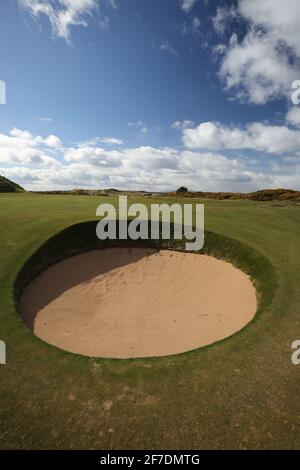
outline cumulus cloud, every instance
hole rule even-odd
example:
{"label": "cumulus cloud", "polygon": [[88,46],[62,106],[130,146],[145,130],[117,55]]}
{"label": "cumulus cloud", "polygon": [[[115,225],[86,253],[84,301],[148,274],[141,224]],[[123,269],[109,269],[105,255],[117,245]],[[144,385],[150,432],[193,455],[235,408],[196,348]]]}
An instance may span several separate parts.
{"label": "cumulus cloud", "polygon": [[223,34],[232,20],[239,20],[247,23],[247,33],[239,39],[236,33],[232,34],[227,44],[219,45],[216,50],[221,54],[219,74],[227,89],[234,91],[236,98],[258,104],[263,104],[270,100],[283,96],[289,97],[291,93],[291,83],[300,75],[300,32],[298,21],[300,14],[300,2],[296,0],[288,0],[284,2],[280,0],[239,0],[237,8],[231,5],[226,8],[219,8],[213,22],[216,32]]}
{"label": "cumulus cloud", "polygon": [[[293,161],[291,156],[274,161],[274,165],[268,164],[262,172],[257,163],[241,156],[232,158],[215,151],[216,145],[212,143],[217,138],[218,146],[228,148],[230,141],[231,149],[246,145],[247,139],[256,139],[248,128],[235,130],[223,127],[219,124],[209,123],[214,125],[203,142],[203,128],[200,128],[201,143],[211,150],[202,150],[194,147],[199,147],[199,141],[193,143],[190,149],[180,148],[143,146],[130,148],[123,145],[103,148],[97,137],[71,146],[65,146],[57,136],[47,136],[33,135],[30,131],[14,128],[7,134],[0,134],[0,173],[31,190],[70,189],[75,187],[94,188],[114,187],[133,190],[144,189],[156,191],[171,190],[183,185],[195,190],[234,191],[248,191],[263,187],[289,186],[300,189],[300,159],[295,156]],[[258,141],[257,148],[271,148],[271,145],[279,145],[280,138],[273,144],[273,134],[263,141]],[[200,130],[196,128],[181,128],[184,135],[187,131]],[[257,135],[261,132],[257,130]]]}
{"label": "cumulus cloud", "polygon": [[100,144],[101,142],[106,144],[113,145],[122,145],[125,143],[121,140],[116,138],[110,137],[104,137],[99,139]]}
{"label": "cumulus cloud", "polygon": [[169,169],[177,167],[178,154],[176,150],[169,148],[155,148],[148,146],[141,146],[141,147],[112,150],[108,150],[98,147],[87,147],[69,148],[64,153],[64,159],[68,162],[79,162],[96,166],[107,167],[122,167],[123,170],[137,171],[142,170],[151,170],[167,168]]}
{"label": "cumulus cloud", "polygon": [[286,118],[287,122],[296,127],[300,127],[300,108],[298,107],[292,107],[288,112]]}
{"label": "cumulus cloud", "polygon": [[27,131],[13,128],[8,135],[0,133],[0,162],[7,164],[23,164],[39,166],[54,166],[59,165],[59,163],[52,154],[53,148],[57,148],[61,143],[60,139],[55,136],[51,135],[45,138],[33,135]]}
{"label": "cumulus cloud", "polygon": [[[77,26],[88,27],[88,22],[94,13],[98,11],[99,3],[97,0],[19,0],[20,7],[29,13],[33,17],[37,19],[41,16],[47,16],[51,24],[52,32],[54,37],[62,38],[71,44],[71,28]],[[103,17],[100,21],[100,28],[105,31],[109,26],[109,22],[107,17]],[[112,0],[108,1],[112,7],[116,9],[116,3]]]}
{"label": "cumulus cloud", "polygon": [[54,148],[58,148],[61,147],[62,143],[61,141],[57,136],[53,135],[49,135],[45,140],[45,144],[50,147]]}
{"label": "cumulus cloud", "polygon": [[[230,177],[236,181],[242,177],[238,172],[244,172],[243,165],[219,155],[188,151],[184,152],[176,149],[166,147],[158,148],[147,146],[128,148],[105,149],[99,146],[97,139],[91,139],[89,146],[81,144],[72,147],[56,146],[54,136],[42,137],[33,135],[25,130],[13,129],[9,135],[0,134],[0,161],[2,165],[1,172],[32,189],[68,188],[76,186],[92,187],[115,186],[134,189],[143,188],[159,190],[164,189],[170,189],[190,179],[190,188],[197,177],[207,181],[211,178],[226,182]],[[2,164],[9,164],[6,168]]]}
{"label": "cumulus cloud", "polygon": [[287,152],[299,152],[300,146],[300,131],[292,129],[286,126],[279,126],[266,124],[258,122],[251,123],[244,127],[229,127],[216,122],[205,122],[194,128],[183,129],[183,140],[185,145],[190,148],[223,149],[249,149],[272,154],[281,154]]}
{"label": "cumulus cloud", "polygon": [[231,20],[237,16],[237,12],[236,8],[232,5],[231,6],[223,7],[217,7],[217,11],[215,16],[212,18],[213,26],[215,30],[218,34],[223,35],[226,29],[227,25]]}
{"label": "cumulus cloud", "polygon": [[122,165],[117,153],[115,156],[114,152],[110,152],[98,147],[86,146],[87,147],[81,146],[77,148],[72,147],[65,149],[63,157],[66,162],[80,162],[98,167],[102,167],[107,168],[118,167]]}

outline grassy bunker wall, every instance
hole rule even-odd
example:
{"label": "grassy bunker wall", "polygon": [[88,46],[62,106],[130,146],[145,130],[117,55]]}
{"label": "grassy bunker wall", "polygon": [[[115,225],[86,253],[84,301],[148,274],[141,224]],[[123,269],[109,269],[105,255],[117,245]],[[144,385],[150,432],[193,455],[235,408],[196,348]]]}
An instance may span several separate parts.
{"label": "grassy bunker wall", "polygon": [[[138,247],[145,246],[162,249],[184,250],[185,240],[176,240],[172,235],[174,231],[171,226],[171,240],[138,240],[134,241],[130,239],[124,240],[109,240],[101,241],[96,236],[96,225],[98,221],[88,221],[71,226],[59,232],[49,239],[27,260],[17,276],[14,289],[14,298],[17,305],[23,290],[27,284],[46,268],[68,257],[94,249],[101,249],[111,247]],[[206,231],[204,245],[199,253],[210,255],[229,262],[249,275],[256,289],[258,301],[258,309],[253,321],[257,320],[258,314],[265,310],[270,304],[277,284],[275,271],[268,259],[253,249],[238,241],[213,232]]]}

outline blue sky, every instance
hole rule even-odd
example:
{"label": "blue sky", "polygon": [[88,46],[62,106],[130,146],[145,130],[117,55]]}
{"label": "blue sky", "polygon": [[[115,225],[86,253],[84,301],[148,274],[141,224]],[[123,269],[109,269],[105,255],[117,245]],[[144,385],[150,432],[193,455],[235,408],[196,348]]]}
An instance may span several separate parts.
{"label": "blue sky", "polygon": [[96,188],[107,187],[159,190],[173,189],[183,184],[192,189],[248,191],[265,187],[281,187],[300,188],[300,107],[291,103],[291,83],[300,77],[300,35],[298,25],[300,9],[298,0],[242,0],[238,1],[186,0],[9,0],[0,3],[0,80],[5,81],[7,90],[6,105],[0,105],[0,173],[13,179],[28,189],[64,189],[76,187]]}

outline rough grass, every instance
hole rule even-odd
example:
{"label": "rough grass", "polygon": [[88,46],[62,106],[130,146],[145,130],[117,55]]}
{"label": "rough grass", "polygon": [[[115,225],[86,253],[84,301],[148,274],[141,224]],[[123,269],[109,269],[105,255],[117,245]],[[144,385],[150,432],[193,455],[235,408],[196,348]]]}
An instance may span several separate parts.
{"label": "rough grass", "polygon": [[287,189],[265,189],[253,192],[247,193],[221,192],[188,191],[187,188],[181,187],[176,192],[166,193],[152,193],[141,191],[119,191],[115,189],[94,190],[80,189],[76,189],[69,191],[52,191],[40,192],[40,194],[53,194],[97,196],[112,196],[116,193],[123,194],[134,197],[148,196],[149,197],[183,197],[207,199],[220,200],[243,200],[266,201],[274,201],[300,203],[300,192],[298,191]]}
{"label": "rough grass", "polygon": [[21,186],[14,182],[0,175],[0,193],[4,192],[5,193],[10,192],[8,193],[15,192],[23,192],[25,191]]}
{"label": "rough grass", "polygon": [[[209,233],[206,239],[215,256],[234,258],[233,251],[238,255],[233,261],[245,270],[265,288],[259,314],[247,327],[230,338],[211,346],[180,355],[154,359],[126,360],[103,360],[84,357],[60,351],[36,338],[23,324],[16,311],[14,300],[14,280],[27,259],[51,237],[71,225],[94,219],[97,205],[109,198],[77,196],[70,197],[23,194],[0,195],[0,338],[6,341],[8,354],[6,366],[0,366],[1,379],[0,384],[0,448],[140,448],[144,449],[179,448],[300,448],[300,407],[298,398],[300,393],[300,368],[291,364],[291,342],[300,337],[300,280],[299,265],[300,211],[298,207],[276,207],[250,201],[205,201],[206,229],[223,236],[209,244]],[[108,412],[107,401],[113,402]],[[274,269],[277,281],[275,286]]]}

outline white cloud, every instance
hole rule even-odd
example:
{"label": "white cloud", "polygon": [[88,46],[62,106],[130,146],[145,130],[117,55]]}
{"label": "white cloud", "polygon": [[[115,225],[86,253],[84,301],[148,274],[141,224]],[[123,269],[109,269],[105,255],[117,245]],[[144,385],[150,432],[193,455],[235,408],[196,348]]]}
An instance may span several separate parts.
{"label": "white cloud", "polygon": [[200,30],[201,26],[201,22],[199,18],[198,17],[194,17],[192,21],[192,30],[194,33],[198,33]]}
{"label": "white cloud", "polygon": [[[28,189],[36,190],[59,189],[70,189],[75,187],[94,188],[114,187],[124,189],[171,190],[183,185],[195,190],[234,191],[246,191],[266,187],[289,186],[300,189],[300,158],[285,157],[274,161],[273,165],[267,163],[263,172],[259,168],[259,162],[240,157],[230,158],[214,151],[204,151],[192,149],[181,149],[166,147],[159,148],[150,146],[102,148],[96,138],[83,145],[83,143],[71,147],[63,145],[57,136],[44,136],[34,135],[28,131],[14,128],[9,134],[0,134],[0,173],[14,180]],[[220,124],[214,137],[219,139],[220,145],[228,146],[228,141],[237,146],[243,145],[247,138],[254,138],[249,129],[240,129],[235,134],[233,128],[227,136],[228,128],[222,128],[222,137],[218,136]],[[259,141],[258,148],[271,148],[271,145],[279,145],[274,143],[272,133],[269,137],[269,143]],[[207,136],[205,145],[212,145]],[[61,145],[55,145],[55,137]],[[183,133],[194,129],[183,129]],[[257,136],[261,133],[257,128]]]}
{"label": "white cloud", "polygon": [[205,122],[194,128],[183,129],[183,140],[185,145],[190,148],[225,149],[250,149],[262,152],[277,154],[281,154],[287,152],[299,152],[300,148],[300,131],[291,129],[286,126],[277,126],[256,122],[249,124],[245,127],[230,127],[214,122]]}
{"label": "white cloud", "polygon": [[111,7],[116,10],[117,8],[117,0],[107,0]]}
{"label": "white cloud", "polygon": [[184,21],[180,28],[183,36],[184,36],[188,34],[194,35],[195,39],[199,39],[199,37],[201,34],[201,22],[199,18],[195,16],[187,21]]}
{"label": "white cloud", "polygon": [[122,145],[125,143],[121,140],[116,138],[110,137],[104,137],[99,139],[100,142],[111,145]]}
{"label": "white cloud", "polygon": [[237,12],[236,8],[232,5],[233,6],[221,7],[217,7],[217,10],[216,15],[212,18],[213,26],[215,30],[218,34],[223,35],[226,29],[227,25],[232,19],[237,17]]}
{"label": "white cloud", "polygon": [[300,127],[300,107],[292,107],[288,112],[286,118],[287,122],[291,124],[296,127]]}
{"label": "white cloud", "polygon": [[[54,37],[62,38],[71,44],[71,28],[77,26],[88,27],[88,21],[92,18],[94,13],[98,11],[99,3],[97,0],[19,0],[19,5],[33,17],[37,19],[43,15],[47,16],[50,22]],[[107,17],[104,17],[100,22],[100,28],[106,30],[109,26],[109,22]],[[114,0],[110,0],[109,3],[113,8],[116,8],[116,4]]]}
{"label": "white cloud", "polygon": [[238,42],[236,34],[232,35],[229,46],[225,53],[220,69],[219,75],[224,82],[227,89],[235,89],[237,98],[243,100],[248,100],[256,104],[263,104],[270,100],[283,95],[288,96],[291,94],[291,82],[296,79],[299,73],[290,63],[287,55],[282,55],[280,51],[274,47],[273,41],[268,36],[252,31],[244,38],[242,42]]}
{"label": "white cloud", "polygon": [[128,122],[128,126],[132,128],[134,128],[141,129],[139,130],[143,133],[147,133],[149,130],[149,129],[148,125],[144,122],[140,120],[136,121],[132,121]]}
{"label": "white cloud", "polygon": [[62,142],[61,141],[57,136],[53,135],[49,135],[45,140],[45,144],[50,147],[54,148],[58,148],[62,146]]}
{"label": "white cloud", "polygon": [[52,122],[52,118],[44,117],[35,117],[37,118],[33,118],[41,122]]}
{"label": "white cloud", "polygon": [[55,136],[50,136],[43,138],[40,136],[33,136],[30,132],[14,128],[13,128],[8,135],[0,133],[0,162],[7,164],[22,164],[38,166],[57,166],[59,163],[53,154],[53,149],[60,140]]}
{"label": "white cloud", "polygon": [[103,167],[107,168],[112,167],[117,167],[121,166],[121,164],[118,153],[115,154],[114,151],[107,151],[101,148],[97,147],[84,147],[72,148],[73,147],[65,149],[63,157],[66,162],[80,162],[98,167]]}
{"label": "white cloud", "polygon": [[82,142],[80,142],[79,145],[80,147],[85,146],[94,146],[99,144],[114,145],[124,145],[124,142],[121,140],[117,138],[111,137],[93,137],[95,138]]}
{"label": "white cloud", "polygon": [[178,155],[176,150],[168,148],[159,149],[148,146],[141,146],[141,147],[112,150],[106,150],[99,147],[82,147],[65,149],[64,156],[65,161],[70,162],[79,162],[96,166],[107,167],[121,167],[128,170],[134,171],[138,171],[142,169],[147,170],[163,168],[175,168],[177,164]]}
{"label": "white cloud", "polygon": [[298,0],[285,0],[284,2],[281,0],[241,0],[239,4],[239,11],[242,16],[250,21],[254,24],[265,29],[269,35],[273,37],[275,41],[279,42],[282,41],[284,42],[295,51],[298,56],[300,55],[300,35],[299,28],[300,4]]}
{"label": "white cloud", "polygon": [[195,124],[194,123],[192,120],[177,120],[171,124],[171,128],[175,129],[180,130],[188,128],[190,128],[194,127]]}
{"label": "white cloud", "polygon": [[195,4],[197,0],[181,0],[181,8],[185,13],[189,13],[191,11]]}
{"label": "white cloud", "polygon": [[165,42],[160,45],[160,50],[166,52],[167,52],[175,56],[179,55],[178,54],[178,53],[173,47],[172,48],[166,40]]}
{"label": "white cloud", "polygon": [[[11,137],[15,138],[15,141],[23,145],[27,145],[29,147],[35,147],[39,145],[44,145],[50,147],[57,148],[61,146],[62,144],[61,140],[56,136],[51,134],[44,138],[38,135],[34,135],[28,131],[19,129],[14,127],[9,133]],[[8,137],[3,134],[0,134],[0,136]]]}
{"label": "white cloud", "polygon": [[139,120],[137,121],[129,121],[128,124],[129,127],[141,127],[145,125],[145,123],[143,121]]}
{"label": "white cloud", "polygon": [[221,54],[220,78],[225,83],[225,87],[235,92],[238,99],[245,100],[257,104],[263,104],[272,99],[283,96],[290,97],[292,81],[298,77],[300,73],[299,61],[300,57],[300,30],[298,24],[298,20],[300,16],[300,2],[296,0],[263,0],[240,0],[237,8],[230,6],[226,8],[219,8],[213,20],[216,31],[223,34],[232,18],[247,21],[248,29],[243,38],[239,39],[236,34],[232,34],[228,44],[217,48]]}

